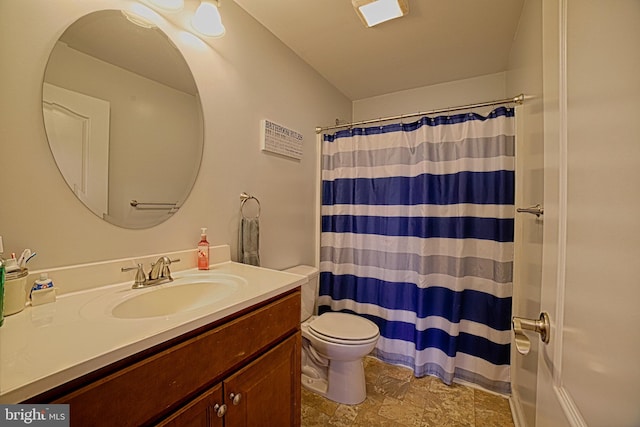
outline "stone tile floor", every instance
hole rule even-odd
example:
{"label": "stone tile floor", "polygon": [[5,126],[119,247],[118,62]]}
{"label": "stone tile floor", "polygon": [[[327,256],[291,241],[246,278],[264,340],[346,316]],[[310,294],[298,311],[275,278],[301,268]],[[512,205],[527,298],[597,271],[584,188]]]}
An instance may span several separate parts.
{"label": "stone tile floor", "polygon": [[447,427],[451,426],[480,427],[510,427],[514,426],[507,398],[458,384],[447,386],[436,377],[415,378],[409,369],[384,363],[372,357],[366,357],[364,361],[367,386],[367,399],[359,405],[342,405],[310,392],[303,388],[302,393],[302,427],[326,426],[401,427],[407,426],[424,427]]}

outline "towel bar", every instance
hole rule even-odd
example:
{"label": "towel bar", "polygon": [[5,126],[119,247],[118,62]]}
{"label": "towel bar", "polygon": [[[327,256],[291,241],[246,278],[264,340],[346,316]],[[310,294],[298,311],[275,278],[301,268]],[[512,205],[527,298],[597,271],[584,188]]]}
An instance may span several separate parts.
{"label": "towel bar", "polygon": [[136,209],[141,210],[177,210],[179,207],[177,202],[139,202],[134,199],[130,201],[130,205]]}

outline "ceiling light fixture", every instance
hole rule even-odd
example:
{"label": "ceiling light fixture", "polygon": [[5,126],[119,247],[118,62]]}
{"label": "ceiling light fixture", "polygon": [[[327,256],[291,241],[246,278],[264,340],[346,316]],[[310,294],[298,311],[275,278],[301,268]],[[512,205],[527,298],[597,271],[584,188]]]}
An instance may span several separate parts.
{"label": "ceiling light fixture", "polygon": [[153,28],[157,27],[156,21],[162,20],[161,16],[151,9],[139,3],[133,3],[128,10],[122,10],[121,13],[131,22],[140,27],[147,28]]}
{"label": "ceiling light fixture", "polygon": [[366,27],[371,27],[390,20],[401,17],[407,14],[409,9],[407,0],[352,0],[352,4],[354,8]]}
{"label": "ceiling light fixture", "polygon": [[225,28],[222,23],[220,14],[218,10],[218,1],[202,1],[198,7],[191,21],[193,28],[199,33],[205,36],[214,37],[219,37],[223,36],[225,32]]}

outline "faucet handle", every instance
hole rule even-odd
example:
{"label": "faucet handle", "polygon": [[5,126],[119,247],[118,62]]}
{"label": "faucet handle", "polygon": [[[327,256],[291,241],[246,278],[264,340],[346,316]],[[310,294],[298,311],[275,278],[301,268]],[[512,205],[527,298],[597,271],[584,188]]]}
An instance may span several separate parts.
{"label": "faucet handle", "polygon": [[180,260],[179,258],[175,259],[170,259],[167,257],[165,257],[163,269],[161,275],[161,277],[165,277],[171,280],[173,280],[171,276],[171,274],[169,266],[174,262],[179,262]]}
{"label": "faucet handle", "polygon": [[181,260],[178,258],[174,259],[170,259],[170,258],[166,256],[162,256],[154,263],[151,265],[157,265],[155,264],[161,263],[161,265],[169,265],[173,262],[178,262]]}
{"label": "faucet handle", "polygon": [[136,274],[133,287],[135,287],[133,288],[145,286],[144,285],[146,281],[146,277],[143,268],[143,264],[139,263],[138,262],[136,267],[122,267],[121,270],[123,272],[129,271],[136,270]]}

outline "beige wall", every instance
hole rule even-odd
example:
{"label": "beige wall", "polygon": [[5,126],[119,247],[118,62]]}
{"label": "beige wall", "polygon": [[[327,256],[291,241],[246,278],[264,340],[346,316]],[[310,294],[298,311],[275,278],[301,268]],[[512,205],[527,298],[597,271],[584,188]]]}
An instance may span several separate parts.
{"label": "beige wall", "polygon": [[[67,265],[195,248],[201,227],[208,227],[210,244],[231,244],[234,255],[237,236],[239,194],[244,191],[254,194],[262,203],[261,232],[261,255],[264,266],[281,269],[299,263],[313,263],[315,250],[316,143],[314,127],[335,121],[335,117],[351,118],[351,103],[232,1],[225,2],[221,11],[228,34],[204,48],[183,43],[169,23],[162,28],[180,49],[191,69],[199,88],[203,107],[205,142],[202,166],[194,188],[181,210],[165,223],[147,230],[123,230],[97,218],[76,199],[59,173],[49,150],[42,122],[41,101],[42,78],[50,50],[67,26],[86,13],[101,9],[118,9],[127,2],[118,0],[75,1],[69,0],[0,1],[0,50],[2,65],[0,69],[0,103],[2,208],[0,212],[0,233],[4,238],[5,252],[18,252],[27,247],[39,253],[29,265],[35,270]],[[304,134],[304,157],[298,161],[260,152],[259,123],[264,117]]]}
{"label": "beige wall", "polygon": [[353,117],[354,121],[414,113],[449,107],[489,101],[518,94],[505,94],[505,72],[493,74],[412,89],[354,101],[353,106]]}

